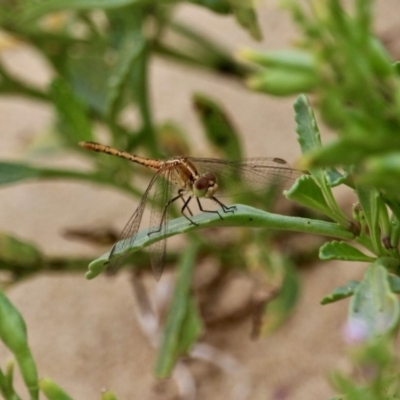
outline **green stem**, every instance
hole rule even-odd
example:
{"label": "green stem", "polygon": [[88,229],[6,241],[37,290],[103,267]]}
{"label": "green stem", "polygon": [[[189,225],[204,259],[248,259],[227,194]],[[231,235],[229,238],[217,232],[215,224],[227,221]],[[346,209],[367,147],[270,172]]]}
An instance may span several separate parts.
{"label": "green stem", "polygon": [[[129,242],[127,246],[123,245],[120,247],[125,249],[122,253],[131,253],[142,249],[156,242],[178,234],[186,233],[196,229],[210,228],[215,227],[239,227],[266,228],[287,231],[302,232],[326,236],[346,240],[353,240],[355,235],[338,224],[329,222],[304,218],[278,215],[262,211],[248,206],[237,204],[234,212],[225,211],[220,211],[221,214],[204,212],[197,215],[192,218],[193,223],[191,223],[184,217],[172,220],[168,224],[166,232],[155,232],[153,227],[140,231],[135,237],[135,241],[131,238],[123,239]],[[89,270],[86,275],[87,279],[93,279],[105,269],[110,256],[108,251],[89,265]],[[115,252],[113,255],[118,256]]]}
{"label": "green stem", "polygon": [[13,387],[9,384],[8,378],[0,369],[0,392],[3,396],[5,400],[22,400],[19,395],[15,392]]}

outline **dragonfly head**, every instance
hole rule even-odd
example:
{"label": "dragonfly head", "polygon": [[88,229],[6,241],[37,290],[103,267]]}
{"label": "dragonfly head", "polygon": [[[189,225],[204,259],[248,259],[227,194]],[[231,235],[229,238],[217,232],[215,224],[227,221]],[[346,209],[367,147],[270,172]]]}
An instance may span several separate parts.
{"label": "dragonfly head", "polygon": [[197,197],[202,198],[200,197],[210,198],[214,195],[218,188],[217,178],[214,174],[210,172],[206,172],[198,177],[193,184],[193,194]]}

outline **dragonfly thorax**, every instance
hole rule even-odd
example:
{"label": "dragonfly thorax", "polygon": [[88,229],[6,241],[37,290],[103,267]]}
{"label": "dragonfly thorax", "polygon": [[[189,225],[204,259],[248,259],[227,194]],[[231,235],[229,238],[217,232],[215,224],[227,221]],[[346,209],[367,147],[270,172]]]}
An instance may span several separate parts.
{"label": "dragonfly thorax", "polygon": [[200,174],[193,163],[185,157],[182,157],[170,162],[173,166],[172,171],[173,172],[169,179],[184,192],[190,192],[195,196],[199,198],[209,198],[213,197],[217,190],[218,186],[216,175],[211,172],[207,172]]}
{"label": "dragonfly thorax", "polygon": [[200,175],[193,183],[192,192],[197,197],[202,197],[209,198],[213,197],[216,192],[218,188],[217,178],[214,173],[209,172]]}

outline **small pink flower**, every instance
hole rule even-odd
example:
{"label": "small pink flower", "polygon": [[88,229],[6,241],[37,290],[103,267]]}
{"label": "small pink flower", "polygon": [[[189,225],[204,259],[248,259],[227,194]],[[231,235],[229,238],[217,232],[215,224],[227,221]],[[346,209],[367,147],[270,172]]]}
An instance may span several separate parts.
{"label": "small pink flower", "polygon": [[357,318],[350,318],[344,326],[342,331],[343,337],[345,342],[349,344],[354,344],[361,343],[365,341],[369,338],[369,331],[368,326],[365,320]]}

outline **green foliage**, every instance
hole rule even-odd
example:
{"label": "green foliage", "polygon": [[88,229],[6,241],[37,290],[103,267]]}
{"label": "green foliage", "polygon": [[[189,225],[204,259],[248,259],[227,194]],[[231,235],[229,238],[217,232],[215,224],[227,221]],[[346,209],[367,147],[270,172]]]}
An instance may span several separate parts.
{"label": "green foliage", "polygon": [[[246,251],[254,245],[252,237],[230,242],[229,253],[207,238],[194,234],[199,229],[213,227],[248,227],[308,233],[328,237],[319,250],[320,260],[364,261],[366,273],[360,282],[352,281],[335,289],[320,302],[325,305],[351,296],[348,324],[351,339],[364,343],[352,359],[357,368],[373,368],[374,373],[361,383],[353,376],[333,374],[332,383],[345,400],[399,398],[398,365],[390,345],[399,325],[400,261],[400,209],[398,183],[400,175],[400,85],[399,62],[395,64],[373,32],[373,1],[354,0],[349,12],[339,0],[300,2],[293,0],[282,1],[301,31],[298,48],[265,52],[246,49],[239,52],[246,64],[237,61],[223,48],[190,27],[174,21],[172,12],[181,2],[174,0],[67,0],[5,2],[0,12],[1,29],[14,38],[33,47],[51,69],[53,80],[47,88],[39,89],[16,77],[0,62],[0,96],[16,95],[53,106],[58,143],[65,148],[92,159],[93,172],[53,169],[23,162],[0,162],[0,185],[48,179],[82,180],[115,188],[135,197],[142,196],[141,181],[149,178],[148,171],[138,169],[133,179],[129,163],[80,150],[76,143],[96,140],[98,127],[108,143],[130,152],[138,150],[154,157],[190,152],[192,147],[185,129],[170,121],[154,122],[149,93],[149,66],[153,56],[160,56],[233,79],[246,82],[250,89],[276,96],[299,95],[294,103],[296,130],[302,154],[300,168],[307,171],[284,193],[287,198],[311,210],[312,218],[286,216],[264,211],[268,201],[258,193],[239,199],[247,205],[237,204],[234,213],[202,213],[193,217],[193,225],[183,217],[172,220],[165,235],[147,229],[140,231],[133,245],[125,250],[138,269],[149,264],[139,256],[139,251],[169,236],[190,232],[191,243],[181,256],[171,252],[167,261],[179,261],[177,283],[164,329],[155,371],[157,377],[169,377],[178,359],[187,354],[203,330],[202,317],[192,290],[191,277],[200,251],[215,258],[222,267],[250,270],[255,266]],[[68,395],[47,377],[38,383],[35,364],[28,345],[25,324],[20,314],[2,293],[0,299],[0,337],[14,355],[32,399],[38,398],[38,388],[50,399],[70,399]],[[276,251],[267,232],[263,229],[255,241],[260,250],[257,259],[265,279],[280,280],[276,297],[268,304],[262,304],[262,312],[272,316],[266,330],[277,327],[294,308],[299,288],[293,262]],[[209,145],[227,158],[242,158],[241,135],[225,107],[207,94],[193,94],[193,102]],[[58,266],[32,245],[3,233],[0,237],[0,268],[12,272],[12,281],[46,270],[82,270],[86,260],[65,259]],[[252,0],[187,0],[212,12],[233,18],[256,40],[262,37]],[[357,196],[352,218],[339,206],[332,189],[343,184]],[[13,364],[9,363],[5,372],[0,371],[0,391],[6,400],[20,400],[13,386]],[[333,141],[323,144],[315,115],[307,96],[299,92],[311,93],[318,117],[339,134]],[[106,270],[109,252],[90,263],[86,277],[91,280]],[[130,123],[123,118],[126,111],[132,109],[138,113],[138,122]],[[104,392],[102,399],[115,399],[113,392]],[[49,22],[56,11],[61,13],[55,23]]]}
{"label": "green foliage", "polygon": [[159,378],[166,378],[171,375],[177,358],[188,353],[191,347],[197,340],[203,329],[201,319],[195,302],[191,293],[191,280],[192,272],[195,266],[195,260],[197,252],[197,246],[188,247],[183,254],[179,263],[179,270],[173,297],[168,316],[161,341],[161,346],[155,370],[155,375]]}
{"label": "green foliage", "polygon": [[351,296],[353,295],[356,287],[358,286],[359,282],[355,281],[350,281],[344,286],[338,287],[334,289],[332,293],[327,296],[326,296],[321,300],[321,304],[323,305],[335,302]]}
{"label": "green foliage", "polygon": [[[37,368],[29,347],[28,342],[25,322],[19,312],[4,294],[1,290],[0,293],[0,339],[4,344],[13,354],[18,364],[24,382],[29,392],[31,400],[38,400],[39,396]],[[0,386],[0,390],[6,398],[7,400],[14,398],[14,390],[12,384],[12,375],[13,377],[12,367],[9,367],[6,375],[1,372]]]}
{"label": "green foliage", "polygon": [[106,392],[102,393],[101,400],[118,400],[116,396],[113,392],[109,391],[104,391]]}
{"label": "green foliage", "polygon": [[48,378],[44,378],[39,382],[39,386],[41,390],[48,400],[72,400],[72,398],[68,395],[54,382],[50,379]]}
{"label": "green foliage", "polygon": [[337,370],[331,374],[331,381],[336,390],[342,394],[336,398],[343,400],[397,400],[400,398],[399,373],[399,361],[395,355],[391,344],[385,337],[354,347],[350,353],[350,358],[352,363],[351,372],[344,373]]}
{"label": "green foliage", "polygon": [[214,146],[224,157],[229,159],[238,160],[243,158],[242,150],[238,132],[237,132],[225,111],[215,102],[207,96],[196,93],[193,98],[194,107],[199,117],[210,145]]}
{"label": "green foliage", "polygon": [[319,256],[321,260],[334,260],[336,259],[341,260],[354,261],[371,262],[375,259],[366,255],[356,248],[352,246],[345,242],[332,241],[324,244],[320,249]]}
{"label": "green foliage", "polygon": [[[291,231],[325,235],[349,240],[354,237],[353,233],[343,228],[338,224],[319,220],[287,216],[270,213],[246,206],[237,204],[235,213],[226,214],[222,220],[216,213],[202,213],[191,218],[195,224],[189,224],[186,218],[182,217],[175,219],[169,223],[168,230],[164,236],[161,232],[156,232],[150,235],[148,234],[154,230],[149,228],[139,232],[137,238],[132,246],[123,251],[127,253],[133,253],[151,245],[160,240],[179,234],[199,229],[215,227],[242,227],[265,228],[276,230]],[[106,263],[110,256],[110,252],[108,252],[92,262],[89,266],[89,270],[86,275],[86,279],[93,279],[107,268]],[[112,256],[118,256],[122,253],[115,252]]]}
{"label": "green foliage", "polygon": [[397,325],[399,321],[399,304],[397,296],[392,291],[389,283],[387,270],[383,260],[378,259],[377,261],[369,266],[362,281],[355,287],[350,306],[348,324],[350,325],[357,325],[360,329],[361,341],[378,337],[393,330]]}

